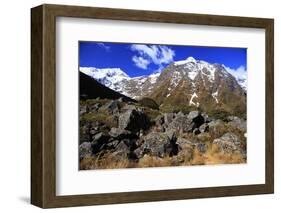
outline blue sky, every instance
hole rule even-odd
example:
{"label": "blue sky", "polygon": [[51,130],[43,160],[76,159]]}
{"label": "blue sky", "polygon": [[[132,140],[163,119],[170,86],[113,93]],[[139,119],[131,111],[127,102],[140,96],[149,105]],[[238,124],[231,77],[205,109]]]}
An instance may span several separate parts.
{"label": "blue sky", "polygon": [[246,72],[247,66],[247,49],[245,48],[206,47],[192,46],[163,45],[145,44],[114,43],[104,42],[99,42],[79,41],[79,66],[82,67],[111,68],[120,68],[124,71],[131,77],[144,75],[148,75],[158,70],[162,69],[174,61],[183,60],[191,56],[198,60],[203,60],[212,63],[218,63],[223,64],[233,70],[239,72]]}

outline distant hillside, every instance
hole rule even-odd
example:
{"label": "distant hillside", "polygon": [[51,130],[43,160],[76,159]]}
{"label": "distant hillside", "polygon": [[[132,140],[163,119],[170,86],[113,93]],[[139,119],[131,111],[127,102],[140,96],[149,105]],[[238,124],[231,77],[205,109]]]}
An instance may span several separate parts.
{"label": "distant hillside", "polygon": [[91,99],[98,98],[117,99],[121,97],[123,97],[125,101],[131,101],[135,102],[135,100],[130,98],[115,91],[103,85],[94,79],[87,75],[81,72],[79,72],[79,76],[80,80],[79,84],[79,91],[80,99]]}

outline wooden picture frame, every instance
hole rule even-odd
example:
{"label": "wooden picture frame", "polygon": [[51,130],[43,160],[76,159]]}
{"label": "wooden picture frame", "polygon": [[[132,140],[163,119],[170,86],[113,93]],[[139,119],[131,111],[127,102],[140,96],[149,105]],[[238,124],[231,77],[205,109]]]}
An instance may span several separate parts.
{"label": "wooden picture frame", "polygon": [[[31,9],[31,104],[31,183],[31,203],[42,208],[92,205],[139,202],[172,200],[196,198],[200,198],[245,195],[274,193],[274,19],[240,17],[178,13],[147,11],[119,9],[85,7],[56,5],[46,5],[46,4]],[[200,188],[163,190],[153,191],[138,191],[130,192],[78,195],[60,196],[56,196],[56,78],[56,17],[90,18],[101,19],[135,21],[186,24],[217,26],[257,28],[265,29],[266,39],[266,59],[266,117],[266,136],[264,140],[266,141],[266,153],[265,184]]]}

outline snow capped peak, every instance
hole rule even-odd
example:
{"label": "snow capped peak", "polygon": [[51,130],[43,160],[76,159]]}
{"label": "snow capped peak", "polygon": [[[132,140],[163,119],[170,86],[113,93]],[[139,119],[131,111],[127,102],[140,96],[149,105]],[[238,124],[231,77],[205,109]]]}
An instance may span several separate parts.
{"label": "snow capped peak", "polygon": [[124,71],[119,68],[101,68],[101,69],[93,67],[80,67],[79,70],[83,73],[95,79],[102,84],[116,91],[117,91],[121,92],[123,89],[123,84],[119,82],[121,82],[125,80],[129,80],[130,78]]}
{"label": "snow capped peak", "polygon": [[94,67],[80,67],[79,70],[85,74],[86,74],[96,79],[102,78],[105,77],[111,77],[118,76],[122,77],[129,78],[129,77],[124,71],[119,68],[103,68],[99,69]]}
{"label": "snow capped peak", "polygon": [[187,59],[179,61],[175,61],[174,63],[176,66],[181,65],[182,65],[192,62],[192,63],[196,63],[197,62],[195,58],[194,60],[194,58],[190,56],[190,57],[187,58]]}
{"label": "snow capped peak", "polygon": [[196,59],[190,56],[190,58],[189,56],[186,60],[187,63],[191,62],[196,63],[197,62]]}

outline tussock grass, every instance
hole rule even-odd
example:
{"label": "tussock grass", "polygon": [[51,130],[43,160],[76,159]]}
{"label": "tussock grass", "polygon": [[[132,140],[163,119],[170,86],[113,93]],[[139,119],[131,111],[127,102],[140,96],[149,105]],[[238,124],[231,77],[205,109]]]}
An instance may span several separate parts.
{"label": "tussock grass", "polygon": [[106,154],[102,156],[88,157],[85,158],[80,161],[80,170],[99,169],[111,169],[124,168],[128,168],[132,167],[132,166],[129,160],[125,158],[119,158],[113,155],[107,154]]}
{"label": "tussock grass", "polygon": [[159,167],[182,166],[208,165],[223,164],[237,164],[246,163],[246,161],[241,154],[237,153],[225,153],[221,152],[219,147],[215,144],[207,143],[208,148],[206,152],[204,153],[199,152],[196,148],[191,148],[191,146],[185,146],[177,156],[170,157],[166,156],[162,158],[148,155],[144,155],[138,162],[129,160],[125,157],[116,156],[109,153],[107,153],[101,156],[87,157],[80,161],[80,170],[99,169],[107,169],[130,168],[140,168]]}
{"label": "tussock grass", "polygon": [[148,155],[145,155],[144,157],[140,159],[137,165],[137,167],[143,168],[148,167],[165,167],[172,166],[172,158],[170,157],[166,157],[162,158]]}
{"label": "tussock grass", "polygon": [[219,147],[215,144],[209,144],[208,148],[209,147],[205,153],[201,153],[197,150],[195,149],[194,151],[193,158],[190,162],[190,165],[205,165],[224,164],[235,164],[246,163],[246,161],[241,154],[237,153],[225,153],[221,152]]}

